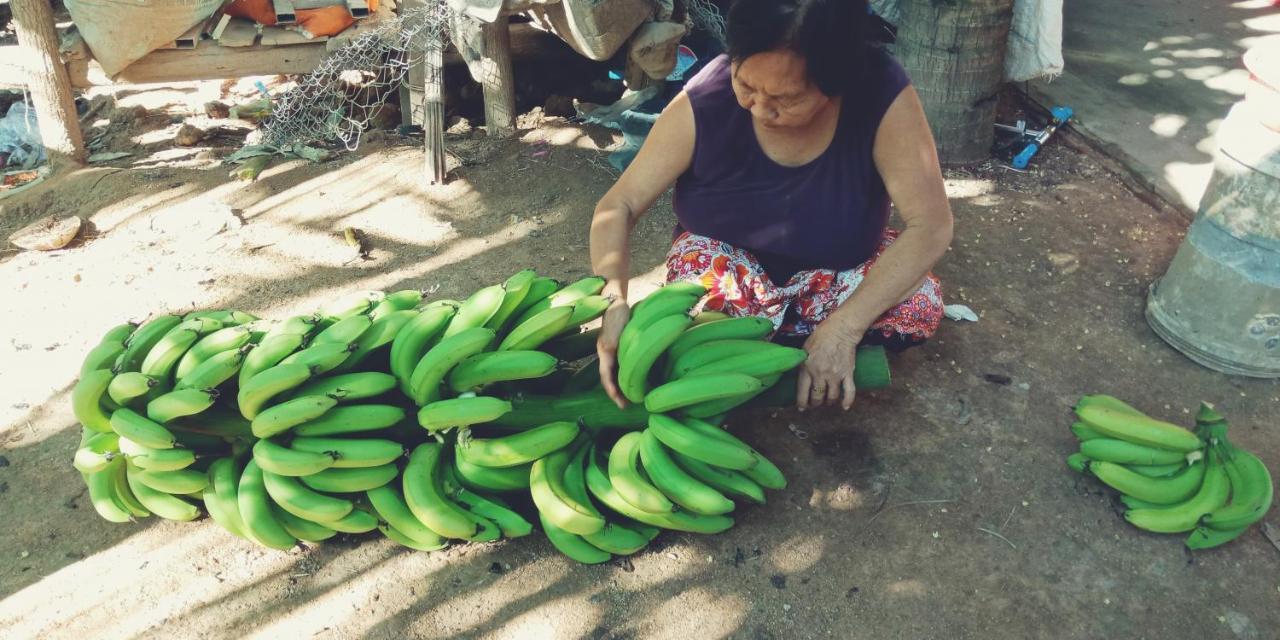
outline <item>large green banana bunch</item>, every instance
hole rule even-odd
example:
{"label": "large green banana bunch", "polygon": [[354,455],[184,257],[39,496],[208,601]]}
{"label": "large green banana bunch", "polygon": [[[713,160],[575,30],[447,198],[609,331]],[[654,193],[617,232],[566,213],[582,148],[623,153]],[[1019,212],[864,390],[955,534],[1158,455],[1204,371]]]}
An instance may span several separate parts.
{"label": "large green banana bunch", "polygon": [[[270,322],[233,309],[159,316],[139,326],[124,324],[110,329],[83,361],[71,404],[85,431],[72,463],[85,479],[95,511],[114,523],[154,515],[174,520],[194,520],[202,510],[233,535],[275,549],[376,530],[395,543],[417,550],[440,550],[452,541],[485,541],[529,535],[538,522],[555,548],[587,564],[637,553],[663,529],[714,534],[733,526],[729,515],[741,500],[763,504],[766,490],[786,487],[781,471],[748,445],[718,426],[727,411],[749,402],[763,405],[789,403],[804,351],[770,343],[771,322],[695,310],[705,289],[691,282],[670,284],[637,304],[620,344],[618,380],[631,405],[619,409],[600,387],[594,353],[597,330],[581,330],[606,312],[613,300],[600,295],[604,279],[589,276],[565,285],[527,269],[458,301],[424,301],[421,290],[355,292],[335,299],[315,312]],[[1182,462],[1183,453],[1147,454],[1144,445],[1106,444],[1115,437],[1098,429],[1090,449],[1152,469]],[[882,348],[858,351],[857,382],[864,389],[888,384]],[[1219,526],[1237,526],[1255,512],[1239,504],[1216,515]],[[1244,455],[1220,453],[1224,470]],[[527,493],[533,501],[506,502],[511,493]]]}
{"label": "large green banana bunch", "polygon": [[1069,468],[1093,476],[1121,492],[1125,519],[1138,528],[1159,533],[1191,533],[1185,542],[1189,549],[1206,549],[1224,544],[1240,536],[1250,526],[1263,518],[1272,503],[1274,490],[1268,469],[1256,456],[1233,445],[1227,438],[1227,421],[1208,404],[1202,404],[1194,432],[1148,417],[1139,410],[1110,395],[1086,395],[1077,403],[1076,412],[1080,420],[1070,428],[1081,442],[1080,450],[1067,458]]}

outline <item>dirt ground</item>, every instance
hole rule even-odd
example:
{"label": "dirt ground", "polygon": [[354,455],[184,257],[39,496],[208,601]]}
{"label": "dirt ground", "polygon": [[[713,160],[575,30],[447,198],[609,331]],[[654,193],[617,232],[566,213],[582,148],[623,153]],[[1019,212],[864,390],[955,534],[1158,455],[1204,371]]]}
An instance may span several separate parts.
{"label": "dirt ground", "polygon": [[[1141,317],[1146,287],[1165,269],[1188,221],[1129,191],[1098,157],[1066,137],[1056,138],[1028,174],[990,166],[947,173],[958,237],[938,270],[950,302],[966,303],[981,315],[979,323],[946,323],[935,341],[896,357],[892,389],[862,395],[852,414],[763,410],[731,418],[732,428],[780,464],[791,483],[765,506],[740,508],[735,528],[716,537],[668,533],[631,560],[587,568],[561,557],[539,536],[430,554],[408,551],[385,540],[349,538],[286,554],[257,548],[207,522],[110,524],[97,517],[69,460],[79,432],[69,409],[68,390],[82,355],[109,325],[166,311],[231,306],[269,317],[309,310],[339,293],[358,289],[420,287],[454,298],[528,265],[563,279],[587,274],[587,225],[595,201],[616,178],[603,159],[614,135],[553,120],[527,119],[518,139],[492,143],[477,133],[451,140],[461,165],[444,188],[421,185],[422,152],[411,142],[389,137],[325,164],[278,163],[253,184],[234,182],[210,158],[154,156],[166,149],[145,146],[175,124],[162,114],[113,126],[110,138],[144,145],[142,154],[47,181],[0,203],[3,234],[49,213],[78,214],[93,223],[86,236],[61,252],[0,254],[4,339],[0,346],[0,509],[6,526],[0,547],[0,626],[10,638],[788,638],[1273,638],[1280,627],[1280,553],[1255,530],[1226,548],[1190,557],[1178,537],[1144,534],[1123,523],[1108,492],[1067,470],[1062,461],[1073,449],[1069,406],[1084,392],[1111,392],[1158,416],[1186,423],[1199,400],[1213,401],[1234,421],[1234,440],[1280,470],[1280,385],[1224,376],[1196,366],[1160,342]],[[637,229],[634,272],[639,292],[656,285],[673,216],[665,198]],[[367,260],[354,255],[341,238],[344,227],[360,228],[373,248]],[[180,105],[204,99],[179,90],[170,97]]]}

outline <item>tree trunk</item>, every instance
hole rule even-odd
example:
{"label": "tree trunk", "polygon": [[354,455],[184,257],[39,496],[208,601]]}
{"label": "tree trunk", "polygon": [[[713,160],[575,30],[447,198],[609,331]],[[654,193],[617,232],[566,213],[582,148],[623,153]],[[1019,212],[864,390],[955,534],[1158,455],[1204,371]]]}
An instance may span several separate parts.
{"label": "tree trunk", "polygon": [[978,162],[990,157],[997,95],[1003,78],[1004,59],[1013,11],[1013,0],[902,0],[896,51],[922,100],[943,164],[954,165]]}
{"label": "tree trunk", "polygon": [[10,3],[20,46],[29,50],[29,57],[33,66],[27,69],[27,81],[39,127],[42,143],[52,163],[69,160],[81,164],[85,158],[85,151],[67,70],[59,54],[59,43],[49,0],[14,0]]}

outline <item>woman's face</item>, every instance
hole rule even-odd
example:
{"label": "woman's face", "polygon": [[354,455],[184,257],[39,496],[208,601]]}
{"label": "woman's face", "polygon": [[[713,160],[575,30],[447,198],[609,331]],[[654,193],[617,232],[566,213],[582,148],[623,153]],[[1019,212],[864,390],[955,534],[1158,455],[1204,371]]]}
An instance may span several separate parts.
{"label": "woman's face", "polygon": [[805,59],[791,50],[776,50],[753,55],[732,65],[732,86],[741,107],[750,111],[755,121],[766,128],[794,128],[807,126],[831,100],[807,79]]}

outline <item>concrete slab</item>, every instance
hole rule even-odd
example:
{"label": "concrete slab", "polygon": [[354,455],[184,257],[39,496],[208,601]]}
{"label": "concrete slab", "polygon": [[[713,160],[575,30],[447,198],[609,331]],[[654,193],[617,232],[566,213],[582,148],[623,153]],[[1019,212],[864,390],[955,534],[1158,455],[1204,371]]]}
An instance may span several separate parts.
{"label": "concrete slab", "polygon": [[1212,170],[1213,133],[1230,106],[1242,96],[1248,75],[1241,63],[1242,52],[1265,36],[1280,37],[1280,10],[1272,0],[1217,2],[1206,0],[1073,0],[1065,4],[1064,46],[1065,74],[1051,82],[1037,81],[1030,86],[1031,95],[1047,105],[1062,104],[1073,106],[1079,119],[1076,127],[1130,167],[1136,177],[1174,205],[1194,213]]}

